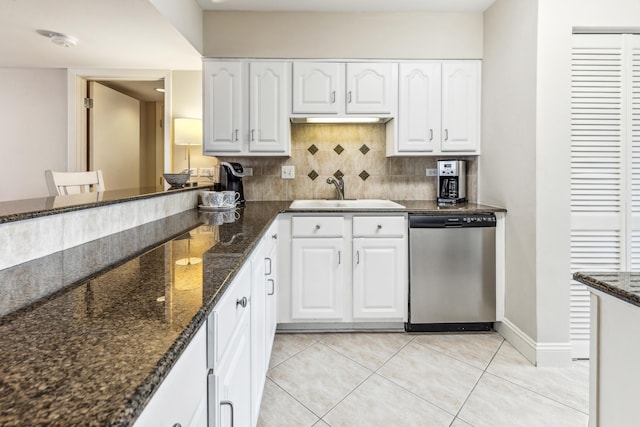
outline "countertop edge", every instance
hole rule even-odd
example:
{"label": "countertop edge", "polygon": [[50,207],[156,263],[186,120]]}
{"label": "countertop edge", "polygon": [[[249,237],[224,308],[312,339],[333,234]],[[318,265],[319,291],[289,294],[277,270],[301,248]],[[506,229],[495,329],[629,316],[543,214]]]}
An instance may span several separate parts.
{"label": "countertop edge", "polygon": [[[609,295],[636,306],[640,307],[640,295],[632,293],[611,284],[595,278],[591,275],[596,273],[587,273],[577,272],[573,274],[573,279],[587,286],[605,293]],[[605,273],[597,273],[599,274],[607,274]]]}

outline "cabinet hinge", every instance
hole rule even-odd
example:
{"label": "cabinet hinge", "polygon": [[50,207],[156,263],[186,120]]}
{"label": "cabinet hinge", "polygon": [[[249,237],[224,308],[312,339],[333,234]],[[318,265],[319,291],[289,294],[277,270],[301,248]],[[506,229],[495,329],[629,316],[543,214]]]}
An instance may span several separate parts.
{"label": "cabinet hinge", "polygon": [[93,107],[93,99],[89,98],[85,98],[84,101],[84,107],[88,109],[94,108]]}

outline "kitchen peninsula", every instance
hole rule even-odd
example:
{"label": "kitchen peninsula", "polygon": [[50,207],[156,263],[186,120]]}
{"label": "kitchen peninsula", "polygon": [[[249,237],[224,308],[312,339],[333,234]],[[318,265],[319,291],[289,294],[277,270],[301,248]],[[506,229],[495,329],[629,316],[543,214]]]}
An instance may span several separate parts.
{"label": "kitchen peninsula", "polygon": [[572,278],[590,288],[590,378],[589,401],[589,426],[637,426],[637,396],[640,389],[640,370],[637,366],[638,354],[640,347],[638,339],[640,335],[640,273],[622,272],[577,272]]}
{"label": "kitchen peninsula", "polygon": [[[9,246],[20,246],[19,238],[48,247],[51,253],[7,266],[0,270],[0,285],[9,302],[0,315],[0,342],[4,361],[0,366],[0,425],[19,425],[27,422],[32,425],[132,425],[190,343],[228,287],[235,279],[269,226],[290,205],[287,201],[247,202],[233,221],[221,224],[214,219],[215,214],[196,210],[199,189],[184,189],[173,192],[144,192],[126,199],[109,199],[108,191],[95,203],[8,212],[0,216],[1,234]],[[176,275],[177,260],[202,259],[193,275]],[[405,202],[407,212],[435,212],[439,208],[431,201]],[[457,209],[461,212],[504,212],[499,208],[470,204]],[[74,235],[59,237],[62,250],[44,241],[54,232]],[[133,216],[139,225],[104,228],[109,221],[129,224]],[[16,204],[42,206],[40,201],[24,201]],[[57,224],[59,229],[52,231],[45,228]]]}

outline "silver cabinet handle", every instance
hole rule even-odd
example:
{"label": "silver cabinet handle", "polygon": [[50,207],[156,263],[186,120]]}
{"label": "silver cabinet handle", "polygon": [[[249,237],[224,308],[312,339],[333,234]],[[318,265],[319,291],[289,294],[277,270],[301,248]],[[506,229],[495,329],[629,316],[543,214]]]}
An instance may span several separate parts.
{"label": "silver cabinet handle", "polygon": [[271,258],[267,257],[266,256],[265,260],[268,261],[268,272],[265,272],[265,275],[271,275],[272,273],[272,262]]}
{"label": "silver cabinet handle", "polygon": [[244,308],[246,308],[248,301],[246,297],[243,297],[236,300],[236,307],[239,305]]}
{"label": "silver cabinet handle", "polygon": [[338,265],[342,264],[341,263],[341,251],[338,251]]}
{"label": "silver cabinet handle", "polygon": [[360,264],[360,258],[359,251],[356,251],[356,264]]}
{"label": "silver cabinet handle", "polygon": [[348,91],[348,103],[351,103],[352,101],[352,92],[350,91]]}
{"label": "silver cabinet handle", "polygon": [[429,132],[429,141],[432,141],[433,139],[433,129],[430,129]]}
{"label": "silver cabinet handle", "polygon": [[251,132],[251,141],[255,141],[255,129],[252,129]]}
{"label": "silver cabinet handle", "polygon": [[445,136],[444,140],[447,141],[448,139],[448,129],[445,129]]}
{"label": "silver cabinet handle", "polygon": [[275,294],[275,283],[273,279],[268,279],[267,281],[271,283],[271,292],[266,293],[270,296]]}
{"label": "silver cabinet handle", "polygon": [[331,103],[334,104],[336,99],[336,94],[335,89],[333,92],[332,90],[331,99]]}
{"label": "silver cabinet handle", "polygon": [[230,407],[231,415],[231,427],[234,427],[234,407],[232,402],[230,401],[221,401],[220,404],[221,407],[225,405],[227,405]]}
{"label": "silver cabinet handle", "polygon": [[234,134],[234,141],[236,141],[236,143],[239,139],[238,137],[239,131],[239,129],[236,129],[234,132],[235,136]]}

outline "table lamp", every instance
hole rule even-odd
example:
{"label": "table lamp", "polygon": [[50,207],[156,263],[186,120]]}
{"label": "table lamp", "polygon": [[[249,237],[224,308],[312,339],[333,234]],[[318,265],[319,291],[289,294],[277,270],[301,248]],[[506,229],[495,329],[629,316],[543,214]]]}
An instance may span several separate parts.
{"label": "table lamp", "polygon": [[174,144],[177,145],[186,146],[189,173],[191,172],[190,161],[190,146],[197,146],[202,145],[202,123],[201,119],[189,118],[174,118]]}

